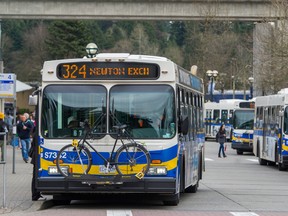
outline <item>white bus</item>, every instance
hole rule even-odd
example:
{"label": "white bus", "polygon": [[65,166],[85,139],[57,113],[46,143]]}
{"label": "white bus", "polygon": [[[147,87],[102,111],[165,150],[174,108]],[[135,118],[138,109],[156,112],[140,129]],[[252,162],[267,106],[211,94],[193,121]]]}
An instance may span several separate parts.
{"label": "white bus", "polygon": [[256,113],[254,121],[253,153],[258,157],[259,163],[261,165],[275,165],[277,162],[279,170],[286,170],[288,167],[288,92],[284,92],[279,94],[261,97],[257,97],[255,101],[255,105]]}
{"label": "white bus", "polygon": [[[94,58],[45,61],[42,72],[42,86],[38,93],[33,100],[38,99],[36,109],[37,117],[37,144],[34,150],[37,152],[35,181],[36,189],[43,194],[52,194],[54,200],[60,203],[69,203],[74,199],[85,199],[87,194],[108,193],[145,193],[158,195],[166,205],[177,205],[180,197],[180,192],[196,192],[201,178],[204,165],[204,145],[205,139],[203,117],[203,83],[201,79],[180,67],[168,59],[163,57],[123,54],[99,54]],[[80,126],[87,119],[91,125],[95,125],[93,132],[100,134],[89,141],[104,157],[108,157],[115,139],[111,134],[113,130],[113,126],[120,123],[128,125],[127,130],[135,140],[145,145],[151,155],[151,164],[148,172],[143,178],[133,181],[122,178],[116,182],[112,181],[106,181],[105,176],[110,175],[118,175],[115,170],[111,169],[108,174],[101,169],[103,161],[92,151],[92,166],[88,174],[90,181],[85,181],[81,178],[67,179],[57,171],[55,160],[60,149],[64,146],[72,143],[72,140],[79,140],[83,134],[83,130]],[[68,173],[76,164],[65,162],[65,155],[61,156],[64,164],[68,166]]]}
{"label": "white bus", "polygon": [[234,109],[234,112],[232,120],[232,126],[233,128],[231,144],[231,148],[236,150],[238,155],[244,154],[242,153],[245,152],[252,152],[253,150],[253,133],[255,106],[255,102],[251,100],[249,101],[243,101],[239,102],[239,107]]}
{"label": "white bus", "polygon": [[225,123],[226,136],[228,140],[232,140],[232,129],[233,129],[232,125],[232,121],[234,110],[239,107],[239,103],[242,101],[246,101],[245,100],[235,99],[226,99],[224,100],[220,100],[219,103],[213,102],[206,102],[204,105],[204,118],[205,124],[206,134],[205,138],[216,138],[216,135],[219,130],[220,126]]}

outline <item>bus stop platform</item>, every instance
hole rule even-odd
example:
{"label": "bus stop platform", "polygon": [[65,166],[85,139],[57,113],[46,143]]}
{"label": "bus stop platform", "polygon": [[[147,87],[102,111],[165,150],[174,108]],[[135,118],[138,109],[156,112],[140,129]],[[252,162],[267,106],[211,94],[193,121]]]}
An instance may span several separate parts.
{"label": "bus stop platform", "polygon": [[3,175],[4,165],[0,163],[0,215],[3,214],[13,213],[27,211],[37,211],[42,205],[43,201],[32,201],[31,189],[31,185],[33,166],[30,161],[26,164],[22,158],[21,148],[15,147],[15,172],[13,175],[13,146],[9,145],[7,147],[6,176],[6,187],[5,206],[3,206],[4,200],[3,202],[4,197],[3,188]]}

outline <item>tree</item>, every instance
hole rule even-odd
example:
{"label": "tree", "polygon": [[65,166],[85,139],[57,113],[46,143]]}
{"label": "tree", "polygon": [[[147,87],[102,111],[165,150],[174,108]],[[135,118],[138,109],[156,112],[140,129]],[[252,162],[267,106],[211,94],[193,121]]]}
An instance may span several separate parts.
{"label": "tree", "polygon": [[52,59],[69,58],[83,57],[86,53],[85,52],[85,48],[88,42],[92,41],[92,37],[91,30],[88,29],[84,21],[53,21],[48,29],[49,35],[46,41],[48,51],[49,55]]}
{"label": "tree", "polygon": [[263,95],[274,94],[283,88],[286,88],[288,85],[288,70],[287,72],[288,57],[288,2],[280,0],[272,0],[272,4],[279,18],[276,22],[266,22],[256,25],[255,37],[254,38],[255,44],[254,49],[256,54],[254,64],[256,66],[255,71],[255,75],[257,78],[256,88],[256,92],[258,92],[258,95]]}

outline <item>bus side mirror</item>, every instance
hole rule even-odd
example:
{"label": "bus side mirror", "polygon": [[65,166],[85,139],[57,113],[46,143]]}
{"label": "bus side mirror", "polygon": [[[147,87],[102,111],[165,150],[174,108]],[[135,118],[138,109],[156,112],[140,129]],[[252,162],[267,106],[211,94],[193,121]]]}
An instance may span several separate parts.
{"label": "bus side mirror", "polygon": [[279,113],[280,118],[281,117],[284,116],[284,110],[280,110]]}
{"label": "bus side mirror", "polygon": [[38,101],[38,96],[36,95],[29,95],[29,105],[32,106],[36,106]]}
{"label": "bus side mirror", "polygon": [[180,124],[179,132],[183,134],[183,135],[187,135],[188,134],[189,124],[188,116],[184,116],[186,117],[182,117],[180,121],[180,122],[179,126]]}

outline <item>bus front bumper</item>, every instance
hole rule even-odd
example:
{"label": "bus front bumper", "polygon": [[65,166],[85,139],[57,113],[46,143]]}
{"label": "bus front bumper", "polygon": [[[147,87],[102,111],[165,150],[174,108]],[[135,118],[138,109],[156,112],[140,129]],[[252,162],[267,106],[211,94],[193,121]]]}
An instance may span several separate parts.
{"label": "bus front bumper", "polygon": [[51,195],[59,194],[82,193],[157,193],[162,194],[171,193],[175,193],[176,189],[176,179],[172,178],[157,177],[153,178],[146,177],[142,179],[137,181],[112,183],[106,182],[97,182],[73,181],[65,179],[62,177],[56,177],[52,178],[37,178],[36,189],[44,194]]}
{"label": "bus front bumper", "polygon": [[233,149],[239,150],[245,152],[252,152],[253,150],[253,143],[243,142],[232,142],[231,147]]}

